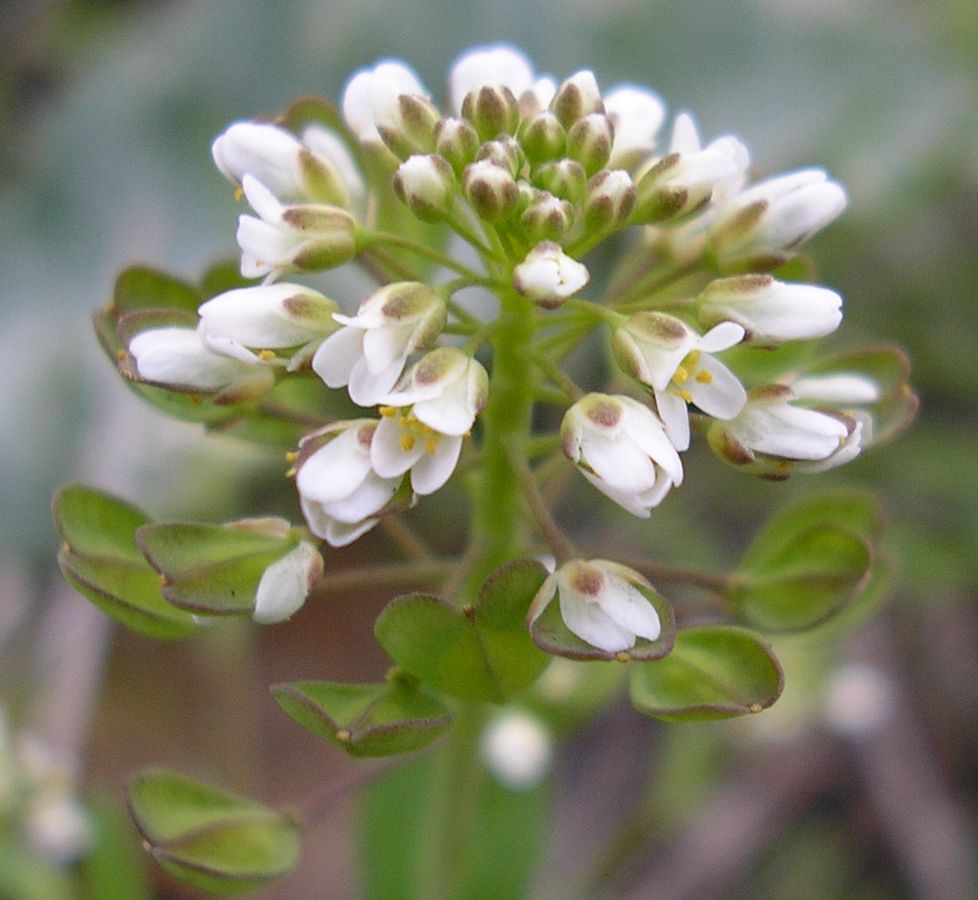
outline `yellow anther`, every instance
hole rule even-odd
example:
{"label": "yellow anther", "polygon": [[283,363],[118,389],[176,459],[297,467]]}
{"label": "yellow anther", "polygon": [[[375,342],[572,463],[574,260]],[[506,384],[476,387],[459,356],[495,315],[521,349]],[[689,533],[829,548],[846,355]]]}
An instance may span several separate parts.
{"label": "yellow anther", "polygon": [[414,447],[416,443],[416,439],[415,436],[409,433],[405,433],[401,435],[400,444],[401,449],[406,452],[410,452]]}
{"label": "yellow anther", "polygon": [[616,660],[621,663],[626,663],[630,661],[632,657],[628,651],[618,651],[615,655]]}
{"label": "yellow anther", "polygon": [[683,366],[678,366],[672,377],[672,381],[678,385],[685,383],[689,377],[689,371]]}
{"label": "yellow anther", "polygon": [[700,383],[708,385],[713,383],[713,374],[707,370],[703,369],[696,373],[695,380]]}
{"label": "yellow anther", "polygon": [[352,735],[350,731],[346,729],[339,729],[336,733],[336,737],[339,742],[346,744],[352,742]]}
{"label": "yellow anther", "polygon": [[285,458],[287,462],[292,463],[298,459],[299,455],[298,451],[289,451],[285,453]]}
{"label": "yellow anther", "polygon": [[393,417],[397,412],[397,407],[391,406],[380,406],[379,411],[380,415],[387,418]]}
{"label": "yellow anther", "polygon": [[683,362],[690,368],[694,368],[696,366],[701,355],[701,351],[695,350],[689,353]]}
{"label": "yellow anther", "polygon": [[677,393],[679,397],[687,403],[693,403],[693,395],[687,390],[678,390]]}
{"label": "yellow anther", "polygon": [[425,452],[430,455],[435,453],[438,445],[438,438],[433,436],[427,438],[425,445]]}
{"label": "yellow anther", "polygon": [[234,198],[236,202],[241,202],[244,197],[243,187],[239,186],[235,188],[234,194]]}
{"label": "yellow anther", "polygon": [[257,355],[261,360],[266,361],[274,359],[276,355],[273,350],[264,349],[259,351]]}
{"label": "yellow anther", "polygon": [[286,470],[285,477],[290,478],[294,477],[297,473],[297,468],[293,466]]}

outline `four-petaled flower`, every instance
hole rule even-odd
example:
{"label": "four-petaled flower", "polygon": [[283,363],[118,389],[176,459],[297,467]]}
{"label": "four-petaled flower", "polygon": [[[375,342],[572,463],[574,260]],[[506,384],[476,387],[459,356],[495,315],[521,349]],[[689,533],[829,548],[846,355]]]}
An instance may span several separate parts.
{"label": "four-petaled flower", "polygon": [[638,517],[648,518],[651,509],[660,503],[671,487],[680,485],[684,476],[681,461],[661,422],[648,407],[627,396],[590,393],[575,403],[566,413],[561,426],[561,438],[565,455],[575,463],[588,481],[625,509]]}
{"label": "four-petaled flower", "polygon": [[628,567],[603,559],[568,561],[546,579],[531,603],[527,616],[527,624],[531,627],[557,594],[563,622],[571,632],[589,644],[609,653],[616,653],[631,649],[639,638],[654,642],[661,634],[660,616],[646,595],[654,590],[646,579]]}

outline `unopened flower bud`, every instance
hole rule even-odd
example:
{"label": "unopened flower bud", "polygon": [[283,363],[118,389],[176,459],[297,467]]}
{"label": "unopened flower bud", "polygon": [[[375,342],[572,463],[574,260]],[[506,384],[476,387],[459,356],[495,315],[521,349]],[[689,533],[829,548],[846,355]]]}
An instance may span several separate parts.
{"label": "unopened flower bud", "polygon": [[551,241],[558,240],[566,234],[574,223],[574,206],[567,201],[560,199],[545,191],[539,191],[531,188],[532,196],[529,203],[520,216],[520,225],[527,238],[534,241]]}
{"label": "unopened flower bud", "polygon": [[470,123],[460,118],[446,118],[439,121],[435,130],[435,147],[437,154],[443,157],[451,166],[457,176],[461,176],[465,167],[474,160],[480,145],[478,134]]}
{"label": "unopened flower bud", "polygon": [[665,116],[665,107],[660,97],[649,89],[628,85],[619,85],[605,96],[605,110],[614,128],[614,144],[609,164],[621,168],[631,168],[654,148],[656,134]]}
{"label": "unopened flower bud", "polygon": [[253,619],[261,624],[271,624],[289,619],[303,604],[314,583],[322,576],[324,569],[323,558],[311,543],[303,540],[292,550],[265,570],[257,586]]}
{"label": "unopened flower bud", "polygon": [[555,115],[549,111],[542,111],[523,122],[519,130],[519,140],[528,159],[533,163],[546,162],[560,157],[566,147],[566,132]]}
{"label": "unopened flower bud", "polygon": [[393,187],[396,194],[411,210],[414,215],[424,221],[433,222],[443,220],[452,209],[456,187],[454,174],[448,162],[439,155],[413,155],[399,166],[393,177]]}
{"label": "unopened flower bud", "polygon": [[396,117],[389,121],[378,120],[377,129],[387,147],[400,159],[404,159],[413,154],[433,152],[435,145],[435,128],[441,117],[437,107],[424,96],[416,94],[402,94],[397,98]]}
{"label": "unopened flower bud", "polygon": [[464,101],[470,93],[485,85],[507,89],[514,97],[519,98],[527,91],[533,90],[534,78],[532,64],[523,53],[511,46],[503,44],[475,48],[466,52],[453,64],[449,77],[449,94],[452,107],[456,110],[462,110]]}
{"label": "unopened flower bud", "polygon": [[[376,144],[388,139],[381,136],[384,131],[396,144],[398,136],[405,138],[419,126],[419,118],[428,119],[423,110],[407,109],[409,121],[405,123],[402,118],[405,112],[400,103],[401,96],[424,98],[425,91],[414,72],[404,64],[394,61],[385,61],[372,68],[358,71],[346,85],[342,102],[343,116],[361,143]],[[404,156],[417,152],[429,152],[433,147],[425,146],[420,149],[410,149]]]}
{"label": "unopened flower bud", "polygon": [[514,135],[518,129],[520,115],[517,99],[507,85],[482,83],[467,94],[463,102],[461,112],[463,117],[472,123],[482,140],[489,140],[503,134]]}
{"label": "unopened flower bud", "polygon": [[477,214],[482,218],[491,222],[503,222],[516,210],[520,194],[516,181],[508,170],[488,160],[482,160],[471,164],[464,171],[462,181],[463,192]]}
{"label": "unopened flower bud", "polygon": [[540,306],[550,309],[555,308],[586,285],[589,279],[587,268],[564,253],[558,244],[546,241],[533,248],[522,263],[514,269],[514,286],[518,292]]}
{"label": "unopened flower bud", "polygon": [[587,175],[583,166],[574,160],[562,159],[541,165],[536,171],[534,177],[536,184],[556,196],[573,203],[579,201],[583,197],[587,182]]}
{"label": "unopened flower bud", "polygon": [[594,174],[604,167],[610,159],[614,137],[614,130],[609,118],[601,113],[592,113],[578,120],[568,129],[566,147],[567,155],[581,163],[589,176]]}
{"label": "unopened flower bud", "polygon": [[698,299],[697,316],[700,324],[707,328],[726,320],[737,322],[745,328],[747,342],[761,346],[775,346],[785,341],[814,339],[830,334],[842,322],[841,297],[833,291],[816,285],[782,283],[769,275],[745,275],[715,280],[708,285]]}
{"label": "unopened flower bud", "polygon": [[612,170],[604,169],[590,179],[587,185],[583,206],[583,216],[585,231],[593,231],[602,232],[625,223],[629,217],[635,204],[636,189],[628,173],[623,170]]}
{"label": "unopened flower bud", "polygon": [[560,86],[551,101],[550,108],[564,127],[568,129],[581,118],[594,113],[604,113],[605,109],[597,83],[591,71],[583,70],[565,80]]}
{"label": "unopened flower bud", "polygon": [[483,143],[476,154],[476,161],[486,160],[495,163],[508,171],[516,178],[522,169],[526,159],[521,145],[514,138],[503,134],[500,138]]}

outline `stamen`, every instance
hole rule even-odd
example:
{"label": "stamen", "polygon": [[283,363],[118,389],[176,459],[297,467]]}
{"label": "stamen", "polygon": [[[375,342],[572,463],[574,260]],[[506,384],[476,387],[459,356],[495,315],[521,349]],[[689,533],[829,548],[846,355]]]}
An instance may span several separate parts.
{"label": "stamen", "polygon": [[397,407],[391,406],[380,406],[379,411],[380,415],[386,418],[389,418],[395,416],[397,412]]}
{"label": "stamen", "polygon": [[689,404],[693,402],[693,395],[687,390],[679,390],[675,393],[684,401]]}
{"label": "stamen", "polygon": [[713,374],[707,370],[703,369],[696,373],[695,380],[700,383],[708,385],[713,383]]}
{"label": "stamen", "polygon": [[272,350],[264,349],[259,351],[257,355],[261,360],[266,361],[270,360],[275,359],[276,354]]}
{"label": "stamen", "polygon": [[680,385],[686,382],[689,377],[689,372],[685,367],[681,365],[676,370],[672,377],[672,380],[675,384]]}
{"label": "stamen", "polygon": [[439,442],[437,437],[431,436],[427,438],[425,445],[425,452],[430,455],[434,454],[437,448]]}
{"label": "stamen", "polygon": [[406,452],[409,452],[414,449],[416,443],[416,439],[414,435],[408,432],[406,432],[401,435],[400,442],[401,449]]}

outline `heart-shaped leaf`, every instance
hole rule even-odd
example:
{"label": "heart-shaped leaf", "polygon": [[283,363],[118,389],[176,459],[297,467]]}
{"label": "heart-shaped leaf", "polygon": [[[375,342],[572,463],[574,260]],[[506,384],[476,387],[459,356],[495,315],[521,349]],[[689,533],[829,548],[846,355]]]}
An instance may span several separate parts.
{"label": "heart-shaped leaf", "polygon": [[[221,525],[194,523],[156,523],[138,528],[136,538],[147,560],[163,577],[162,595],[174,605],[184,609],[207,614],[250,614],[254,608],[257,589],[265,570],[296,546],[298,539],[284,520],[271,519]],[[262,521],[269,527],[260,527]]]}
{"label": "heart-shaped leaf", "polygon": [[113,496],[78,485],[62,487],[53,500],[53,514],[56,528],[64,543],[58,555],[59,566],[68,583],[108,615],[132,630],[154,638],[176,638],[192,634],[198,627],[194,617],[168,603],[162,594],[158,575],[144,559],[135,539],[135,530],[149,522],[149,517],[133,506]]}
{"label": "heart-shaped leaf", "polygon": [[673,651],[667,657],[631,667],[630,698],[637,710],[651,716],[669,721],[727,718],[757,712],[773,704],[783,689],[783,674],[779,663],[768,645],[747,630],[728,626],[703,626],[678,631]]}
{"label": "heart-shaped leaf", "polygon": [[348,684],[320,681],[306,681],[272,686],[271,692],[278,703],[292,718],[316,734],[340,746],[353,756],[368,757],[393,755],[412,751],[428,744],[440,735],[450,724],[452,715],[442,703],[420,690],[413,678],[395,677],[385,682],[376,684]]}
{"label": "heart-shaped leaf", "polygon": [[463,699],[501,702],[528,687],[547,664],[548,657],[534,646],[525,627],[524,618],[530,603],[546,576],[545,568],[536,560],[521,560],[502,567],[486,581],[475,604],[461,609],[452,606],[433,596],[416,594],[398,597],[384,610],[375,625],[375,634],[385,650],[398,665],[435,689]]}
{"label": "heart-shaped leaf", "polygon": [[127,785],[127,799],[132,817],[151,854],[176,877],[196,887],[220,893],[242,892],[252,890],[288,873],[297,862],[299,846],[297,826],[289,817],[252,800],[163,769],[150,769],[131,776]]}
{"label": "heart-shaped leaf", "polygon": [[761,544],[751,547],[739,571],[730,597],[741,617],[756,627],[774,631],[804,630],[822,622],[840,610],[860,593],[868,580],[873,559],[873,549],[865,539],[835,525],[824,524],[812,526],[784,536],[775,535]]}

